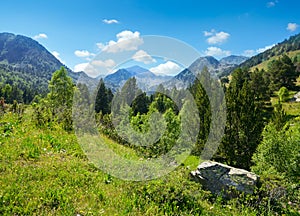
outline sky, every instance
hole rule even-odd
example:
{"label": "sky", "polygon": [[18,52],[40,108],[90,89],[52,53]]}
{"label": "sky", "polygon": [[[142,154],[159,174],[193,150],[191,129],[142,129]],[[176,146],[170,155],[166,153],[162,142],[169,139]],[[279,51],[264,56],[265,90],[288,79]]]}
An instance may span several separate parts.
{"label": "sky", "polygon": [[[92,76],[97,76],[97,72],[86,70],[88,63],[107,68],[109,74],[118,65],[112,56],[130,51],[130,58],[139,65],[145,67],[158,74],[174,75],[182,68],[179,64],[167,59],[155,58],[146,50],[140,47],[145,43],[143,37],[148,35],[157,36],[164,36],[176,39],[192,47],[199,52],[199,56],[211,55],[218,59],[230,55],[240,55],[253,56],[296,34],[300,32],[300,0],[242,0],[238,1],[220,0],[203,1],[199,0],[186,0],[182,1],[176,0],[126,0],[122,1],[84,0],[53,0],[49,1],[27,0],[10,0],[1,2],[0,25],[0,32],[9,32],[24,35],[34,39],[44,46],[64,64],[75,71],[84,70]],[[110,58],[92,60],[101,53],[109,53]],[[164,44],[159,43],[160,48],[164,50]]]}

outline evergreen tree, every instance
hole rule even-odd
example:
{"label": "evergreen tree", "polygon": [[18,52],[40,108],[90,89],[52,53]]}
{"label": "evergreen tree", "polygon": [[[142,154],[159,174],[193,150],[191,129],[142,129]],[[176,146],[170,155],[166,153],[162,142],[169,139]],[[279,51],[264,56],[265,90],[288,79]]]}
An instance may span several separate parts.
{"label": "evergreen tree", "polygon": [[111,111],[111,103],[113,96],[113,95],[110,89],[106,87],[104,82],[103,79],[101,79],[99,84],[99,88],[98,88],[96,97],[95,106],[95,110],[98,114],[101,110],[102,114],[109,114]]}
{"label": "evergreen tree", "polygon": [[279,88],[283,86],[289,89],[294,89],[296,80],[300,73],[296,70],[296,66],[294,65],[292,61],[287,55],[283,55],[283,56],[278,59],[279,60],[274,60],[270,63],[268,67],[268,71],[270,79],[270,90],[275,91],[279,90]]}
{"label": "evergreen tree", "polygon": [[227,122],[222,143],[222,148],[226,161],[231,165],[247,169],[251,166],[251,158],[257,147],[261,139],[261,133],[264,125],[262,115],[262,107],[255,100],[256,96],[251,85],[247,71],[248,70],[237,69],[232,75],[232,80],[229,87],[226,92],[227,110]]}
{"label": "evergreen tree", "polygon": [[200,155],[202,151],[210,130],[211,116],[211,111],[210,102],[207,93],[201,83],[205,84],[209,84],[211,80],[203,81],[209,76],[206,72],[206,68],[202,71],[203,75],[201,76],[199,75],[195,80],[193,84],[190,88],[189,90],[193,96],[198,109],[199,115],[200,127],[198,136],[196,146],[192,152],[192,154]]}
{"label": "evergreen tree", "polygon": [[138,113],[142,114],[146,114],[148,111],[150,103],[150,99],[149,98],[144,91],[142,94],[138,95],[132,103],[132,107],[133,115],[137,115]]}

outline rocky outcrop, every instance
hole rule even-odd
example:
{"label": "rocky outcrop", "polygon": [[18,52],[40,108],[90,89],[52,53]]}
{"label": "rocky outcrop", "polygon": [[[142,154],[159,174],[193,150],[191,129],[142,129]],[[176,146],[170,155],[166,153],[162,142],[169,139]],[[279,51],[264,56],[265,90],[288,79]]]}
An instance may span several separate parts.
{"label": "rocky outcrop", "polygon": [[202,163],[198,166],[196,171],[191,172],[191,179],[202,184],[204,189],[211,191],[213,194],[220,195],[231,198],[236,196],[238,193],[236,192],[243,192],[246,194],[252,194],[259,181],[259,177],[255,174],[245,170],[236,168],[219,163],[210,161],[207,161]]}

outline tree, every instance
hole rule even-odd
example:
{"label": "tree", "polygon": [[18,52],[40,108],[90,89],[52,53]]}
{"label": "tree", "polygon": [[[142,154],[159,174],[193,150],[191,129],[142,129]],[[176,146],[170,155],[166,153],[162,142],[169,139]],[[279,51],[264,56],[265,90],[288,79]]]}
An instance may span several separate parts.
{"label": "tree", "polygon": [[284,55],[277,60],[275,60],[271,61],[268,67],[268,72],[270,75],[270,89],[273,91],[279,90],[279,88],[284,86],[285,87],[289,89],[294,89],[296,80],[299,75],[299,73],[296,69],[296,67],[288,56],[284,54]]}
{"label": "tree", "polygon": [[204,79],[207,79],[209,75],[205,73],[208,72],[205,68],[202,72],[202,76],[199,75],[195,80],[193,84],[189,89],[194,98],[196,104],[198,109],[200,120],[199,118],[200,123],[200,127],[196,145],[192,152],[193,154],[200,155],[207,139],[209,134],[211,121],[211,108],[209,99],[207,94],[204,88],[201,83],[206,84],[212,83],[209,81],[204,81]]}
{"label": "tree", "polygon": [[261,135],[264,125],[262,114],[262,107],[255,100],[256,96],[251,85],[247,71],[248,70],[236,69],[232,75],[232,80],[226,92],[227,110],[227,121],[221,149],[226,161],[231,165],[247,169],[251,166],[251,158],[261,140]]}
{"label": "tree", "polygon": [[283,86],[283,87],[280,88],[278,94],[280,103],[281,102],[285,102],[287,101],[289,96],[289,92],[287,88]]}
{"label": "tree", "polygon": [[273,115],[271,121],[274,125],[274,126],[278,132],[279,131],[284,127],[285,123],[286,125],[287,117],[285,111],[283,110],[281,102],[279,100],[278,105],[277,103],[274,107],[274,110]]}
{"label": "tree", "polygon": [[255,165],[252,168],[252,170],[259,174],[265,174],[273,173],[277,174],[282,177],[289,177],[285,179],[292,181],[299,182],[300,170],[300,154],[299,156],[300,148],[300,126],[299,122],[295,122],[293,125],[288,128],[282,128],[280,131],[272,121],[266,127],[263,132],[263,139],[258,147],[256,152],[253,157],[253,161]]}
{"label": "tree", "polygon": [[57,121],[58,123],[62,123],[64,129],[68,130],[72,129],[72,108],[74,88],[74,85],[71,78],[67,75],[67,70],[63,67],[61,67],[61,69],[54,72],[50,82],[49,83],[48,87],[50,92],[48,93],[47,98],[47,104],[49,105],[52,115],[52,121]]}
{"label": "tree", "polygon": [[100,81],[100,82],[96,97],[95,106],[95,110],[98,114],[101,110],[102,114],[109,114],[111,111],[111,104],[113,97],[113,95],[110,89],[106,87],[104,82],[102,78]]}
{"label": "tree", "polygon": [[144,91],[143,93],[137,96],[132,103],[132,107],[133,115],[137,115],[138,113],[142,114],[146,114],[148,111],[150,103],[150,99],[149,98]]}
{"label": "tree", "polygon": [[53,108],[57,107],[58,108],[66,108],[71,107],[72,103],[74,87],[74,85],[71,78],[67,75],[67,70],[63,67],[61,67],[61,69],[54,72],[48,86],[49,90],[48,99],[50,100],[52,107]]}

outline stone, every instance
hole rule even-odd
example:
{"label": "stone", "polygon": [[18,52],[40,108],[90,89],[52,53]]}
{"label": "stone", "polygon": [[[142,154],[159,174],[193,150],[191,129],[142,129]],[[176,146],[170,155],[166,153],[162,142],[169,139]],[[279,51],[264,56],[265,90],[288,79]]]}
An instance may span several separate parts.
{"label": "stone", "polygon": [[259,181],[259,176],[253,173],[246,170],[242,169],[235,168],[227,165],[211,161],[207,161],[202,163],[198,166],[196,171],[191,171],[191,179],[202,184],[203,188],[210,191],[216,195],[221,195],[224,197],[232,198],[237,196],[238,192],[242,192],[246,194],[253,194],[254,191]]}
{"label": "stone", "polygon": [[293,97],[292,101],[299,102],[300,102],[300,92],[299,92],[297,93],[293,96]]}

